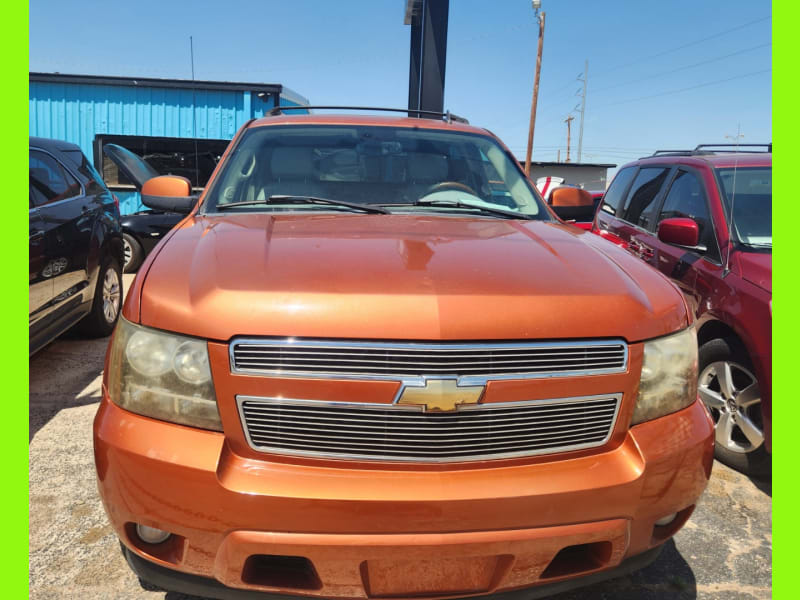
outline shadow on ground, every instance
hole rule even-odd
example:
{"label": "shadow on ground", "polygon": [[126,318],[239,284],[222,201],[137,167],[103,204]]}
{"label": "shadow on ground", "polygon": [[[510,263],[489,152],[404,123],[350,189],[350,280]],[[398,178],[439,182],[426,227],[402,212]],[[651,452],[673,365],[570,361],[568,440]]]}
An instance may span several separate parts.
{"label": "shadow on ground", "polygon": [[105,352],[109,338],[86,340],[69,333],[57,340],[30,358],[29,367],[29,444],[33,439],[35,434],[51,420],[61,410],[99,402],[101,397],[100,375],[102,374]]}

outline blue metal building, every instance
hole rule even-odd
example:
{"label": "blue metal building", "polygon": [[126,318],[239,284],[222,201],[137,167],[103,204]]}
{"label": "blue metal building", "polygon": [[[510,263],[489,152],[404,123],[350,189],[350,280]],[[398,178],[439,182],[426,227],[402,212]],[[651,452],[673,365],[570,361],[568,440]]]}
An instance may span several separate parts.
{"label": "blue metal building", "polygon": [[196,187],[202,187],[218,157],[241,125],[251,118],[260,117],[273,106],[301,106],[309,104],[307,100],[280,84],[243,83],[60,74],[30,73],[29,104],[29,130],[31,136],[59,139],[78,144],[120,199],[121,213],[127,214],[141,209],[139,195],[102,153],[103,143],[116,143],[142,155],[161,173],[170,172],[187,175]]}

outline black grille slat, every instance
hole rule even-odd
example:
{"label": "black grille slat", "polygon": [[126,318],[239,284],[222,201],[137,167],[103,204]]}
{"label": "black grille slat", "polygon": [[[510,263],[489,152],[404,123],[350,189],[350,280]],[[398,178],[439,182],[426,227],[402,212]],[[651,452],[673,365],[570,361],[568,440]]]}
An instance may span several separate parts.
{"label": "black grille slat", "polygon": [[594,342],[477,343],[471,346],[458,343],[400,343],[384,344],[366,341],[341,343],[314,340],[292,339],[294,340],[233,341],[231,348],[232,368],[236,371],[271,373],[294,373],[314,375],[338,375],[392,378],[407,376],[435,375],[442,376],[540,375],[574,372],[578,374],[624,371],[627,365],[627,346],[620,341]]}
{"label": "black grille slat", "polygon": [[258,450],[292,454],[345,456],[355,458],[403,461],[458,461],[555,452],[600,445],[609,437],[616,418],[619,399],[611,397],[511,403],[439,413],[428,413],[406,410],[394,405],[360,405],[353,403],[333,405],[314,401],[288,401],[242,397],[238,400],[250,443]]}
{"label": "black grille slat", "polygon": [[[359,423],[354,425],[352,421],[321,418],[314,416],[293,416],[278,414],[267,414],[248,411],[247,416],[250,423],[256,424],[260,422],[274,422],[276,418],[287,425],[298,424],[310,426],[316,423],[320,425],[356,427],[362,429],[368,429],[383,430],[387,429],[401,431],[407,429],[414,430],[417,426],[415,422],[397,423],[380,422],[372,424]],[[450,430],[476,430],[501,427],[522,427],[539,426],[546,427],[552,424],[567,424],[592,417],[570,415],[560,418],[541,419],[536,417],[517,417],[512,419],[492,420],[488,423],[467,425],[460,423],[455,424],[444,422],[438,428],[445,427]],[[613,415],[614,407],[596,412],[593,417],[609,414]],[[433,429],[437,425],[432,425],[428,428]]]}
{"label": "black grille slat", "polygon": [[[376,413],[388,413],[392,421],[396,422],[400,419],[411,419],[415,422],[424,422],[433,417],[440,420],[470,419],[469,413],[476,409],[464,408],[455,412],[425,413],[421,409],[400,407],[383,404],[374,404],[369,408],[354,408],[355,404],[346,404],[342,406],[319,404],[314,406],[313,415],[318,416],[330,415],[337,418],[344,416],[367,417],[373,418]],[[561,414],[568,414],[574,411],[583,411],[614,406],[614,401],[610,399],[605,399],[601,401],[588,401],[582,403],[543,405],[538,407],[535,415],[545,415],[550,413]],[[528,417],[526,413],[520,414],[519,408],[507,405],[500,407],[482,404],[482,408],[488,406],[493,418],[505,416],[513,417],[518,416]],[[295,410],[302,415],[308,414],[308,407],[301,404],[278,404],[273,402],[266,405],[262,410],[278,410],[285,414]],[[261,407],[253,407],[253,410],[261,410]]]}

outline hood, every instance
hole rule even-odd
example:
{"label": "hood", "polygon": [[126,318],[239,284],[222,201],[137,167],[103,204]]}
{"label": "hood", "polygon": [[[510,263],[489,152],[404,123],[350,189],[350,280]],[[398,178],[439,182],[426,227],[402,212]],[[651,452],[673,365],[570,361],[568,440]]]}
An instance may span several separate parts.
{"label": "hood", "polygon": [[562,224],[495,219],[408,215],[277,215],[249,214],[187,218],[159,248],[141,286],[140,300],[126,304],[126,318],[154,327],[221,341],[238,335],[373,339],[438,340],[505,340],[612,337],[636,341],[670,333],[688,325],[686,308],[678,289],[658,272],[598,236]]}
{"label": "hood", "polygon": [[772,292],[772,253],[737,252],[737,260],[741,277],[746,280],[763,289],[770,293]]}

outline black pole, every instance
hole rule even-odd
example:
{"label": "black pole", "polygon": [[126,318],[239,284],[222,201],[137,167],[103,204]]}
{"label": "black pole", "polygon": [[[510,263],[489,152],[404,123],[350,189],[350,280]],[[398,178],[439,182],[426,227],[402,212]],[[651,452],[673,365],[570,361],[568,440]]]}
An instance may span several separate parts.
{"label": "black pole", "polygon": [[[417,110],[421,107],[419,106],[420,80],[420,69],[422,42],[422,34],[421,15],[418,15],[413,18],[411,25],[410,58],[409,56],[409,85],[408,108],[412,110]],[[409,116],[418,116],[414,115],[409,114]]]}
{"label": "black pole", "polygon": [[440,112],[444,112],[444,95],[447,37],[449,9],[449,0],[423,0],[423,10],[422,57],[420,83],[420,102],[419,109]]}
{"label": "black pole", "polygon": [[413,110],[423,110],[440,113],[444,112],[444,92],[449,4],[449,0],[418,0],[411,21],[411,34],[409,68],[409,94],[408,109]]}

